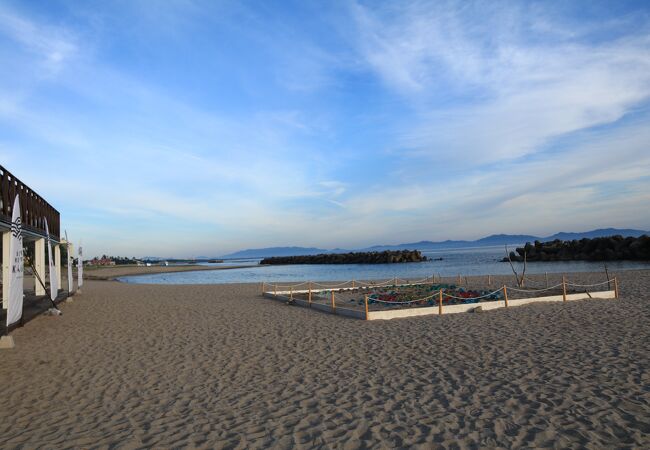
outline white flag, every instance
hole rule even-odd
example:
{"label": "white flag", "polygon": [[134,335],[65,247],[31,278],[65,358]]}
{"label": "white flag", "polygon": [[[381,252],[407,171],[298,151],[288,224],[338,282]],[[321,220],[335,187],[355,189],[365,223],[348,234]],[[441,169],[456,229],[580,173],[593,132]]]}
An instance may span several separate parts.
{"label": "white flag", "polygon": [[58,294],[58,278],[56,272],[56,268],[54,264],[54,260],[52,250],[51,240],[50,238],[48,226],[47,219],[45,219],[45,224],[46,234],[48,249],[49,277],[50,283],[50,295],[52,300],[55,300]]}
{"label": "white flag", "polygon": [[82,288],[83,282],[83,252],[81,242],[80,243],[78,251],[78,289]]}
{"label": "white flag", "polygon": [[12,213],[11,232],[12,234],[9,247],[10,259],[10,287],[7,312],[7,326],[19,321],[22,315],[23,305],[23,280],[24,274],[22,225],[21,221],[19,197],[16,194]]}

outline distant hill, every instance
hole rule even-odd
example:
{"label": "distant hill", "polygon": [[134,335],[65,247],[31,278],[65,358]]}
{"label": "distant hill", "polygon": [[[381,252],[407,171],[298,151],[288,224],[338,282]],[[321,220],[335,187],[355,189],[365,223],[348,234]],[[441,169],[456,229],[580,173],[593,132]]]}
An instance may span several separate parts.
{"label": "distant hill", "polygon": [[561,232],[543,239],[543,241],[549,241],[557,239],[564,240],[570,240],[586,238],[592,239],[595,238],[612,236],[616,235],[620,235],[624,237],[638,237],[644,234],[650,234],[648,231],[637,230],[633,229],[625,229],[608,228],[604,229],[599,229],[581,233]]}
{"label": "distant hill", "polygon": [[[292,256],[309,255],[326,253],[330,253],[332,251],[316,248],[294,247],[269,247],[271,248],[250,249],[239,251],[222,256],[219,258],[227,258],[231,259],[238,258],[261,258],[275,256]],[[346,250],[342,250],[339,252],[346,252]]]}
{"label": "distant hill", "polygon": [[[545,242],[557,239],[566,240],[603,237],[618,235],[636,237],[646,234],[650,235],[648,231],[629,229],[606,228],[582,232],[560,232],[550,236],[544,237],[529,235],[518,235],[498,234],[492,235],[476,240],[469,241],[465,240],[423,241],[392,245],[379,245],[353,250],[363,252],[391,250],[437,250],[495,246],[500,245],[516,245],[537,240]],[[275,256],[294,256],[330,253],[346,253],[352,250],[338,248],[331,250],[317,248],[295,247],[270,247],[272,248],[249,249],[222,256],[219,258],[261,258]]]}

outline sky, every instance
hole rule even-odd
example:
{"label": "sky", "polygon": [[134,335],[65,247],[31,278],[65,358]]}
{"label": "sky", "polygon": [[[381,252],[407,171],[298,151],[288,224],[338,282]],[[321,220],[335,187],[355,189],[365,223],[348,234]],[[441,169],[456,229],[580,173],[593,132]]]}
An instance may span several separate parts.
{"label": "sky", "polygon": [[584,231],[605,226],[650,229],[650,4],[646,1],[482,1],[191,1],[22,1],[0,0],[0,163],[60,210],[62,226],[73,242],[83,242],[86,255],[166,256],[216,256],[241,249],[288,245],[351,248],[425,240],[474,239],[496,233],[521,233],[545,236],[560,231]]}

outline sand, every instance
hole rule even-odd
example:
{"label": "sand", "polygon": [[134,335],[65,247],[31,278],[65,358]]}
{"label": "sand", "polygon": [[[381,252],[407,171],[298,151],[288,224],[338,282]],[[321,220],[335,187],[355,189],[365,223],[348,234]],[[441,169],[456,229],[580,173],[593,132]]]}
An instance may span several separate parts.
{"label": "sand", "polygon": [[[259,267],[259,265],[206,266],[202,265],[182,265],[160,266],[155,265],[151,266],[136,266],[125,265],[121,266],[91,267],[84,267],[84,280],[111,280],[120,277],[134,275],[140,275],[162,273],[171,273],[193,271],[222,270],[242,268]],[[75,278],[76,276],[76,268],[75,270]]]}
{"label": "sand", "polygon": [[[62,305],[63,317],[38,317],[13,333],[17,348],[0,352],[0,448],[166,448],[175,447],[220,448],[356,448],[419,447],[423,448],[532,447],[649,448],[650,435],[650,271],[620,272],[622,300],[590,300],[504,309],[478,314],[460,314],[369,322],[347,319],[259,297],[259,285],[181,286],[130,285],[111,281],[89,281],[73,303]],[[584,282],[603,277],[583,275]]]}

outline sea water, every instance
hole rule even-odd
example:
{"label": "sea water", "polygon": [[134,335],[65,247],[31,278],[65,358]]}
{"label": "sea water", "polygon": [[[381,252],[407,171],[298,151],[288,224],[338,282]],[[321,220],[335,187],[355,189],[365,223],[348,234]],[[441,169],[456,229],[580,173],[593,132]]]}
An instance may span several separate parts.
{"label": "sea water", "polygon": [[[431,260],[423,262],[390,264],[314,264],[259,266],[259,259],[234,260],[213,264],[201,264],[215,267],[236,265],[255,266],[223,270],[152,274],[123,277],[118,279],[123,282],[143,284],[210,284],[267,282],[357,280],[383,280],[395,277],[414,280],[434,275],[443,276],[500,275],[511,274],[512,270],[507,262],[500,262],[505,255],[504,247],[483,247],[475,248],[431,251],[421,252]],[[526,274],[586,272],[604,272],[604,262],[574,261],[566,262],[528,262]],[[650,262],[618,261],[606,263],[610,274],[620,270],[641,269],[650,269]],[[521,273],[524,264],[514,262],[515,268]]]}

